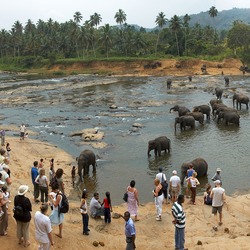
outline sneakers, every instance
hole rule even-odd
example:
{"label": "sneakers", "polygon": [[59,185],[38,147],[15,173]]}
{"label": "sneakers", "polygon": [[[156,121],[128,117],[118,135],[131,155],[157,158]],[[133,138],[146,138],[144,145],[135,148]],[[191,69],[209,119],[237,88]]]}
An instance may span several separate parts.
{"label": "sneakers", "polygon": [[156,217],[156,221],[161,221],[161,217]]}

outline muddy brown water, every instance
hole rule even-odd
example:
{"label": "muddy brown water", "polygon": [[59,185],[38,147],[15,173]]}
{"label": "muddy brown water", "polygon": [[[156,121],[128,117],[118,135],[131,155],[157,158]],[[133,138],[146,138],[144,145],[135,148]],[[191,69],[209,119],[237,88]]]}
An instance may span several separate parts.
{"label": "muddy brown water", "polygon": [[[11,75],[0,75],[0,91],[2,124],[20,124],[24,121],[31,129],[39,134],[33,138],[52,143],[57,145],[74,156],[78,156],[82,150],[87,148],[93,150],[99,158],[96,176],[91,172],[80,186],[80,190],[85,187],[90,191],[90,198],[94,191],[98,191],[102,199],[106,191],[110,191],[113,204],[122,203],[123,194],[130,181],[134,179],[138,190],[140,202],[153,201],[152,193],[154,177],[161,165],[169,180],[172,170],[176,169],[180,174],[180,167],[183,162],[190,161],[198,157],[203,157],[209,164],[208,176],[199,179],[201,183],[198,189],[199,195],[203,192],[206,183],[210,181],[218,166],[222,169],[223,186],[227,194],[244,193],[250,190],[249,144],[249,113],[244,104],[241,111],[240,127],[219,125],[212,119],[203,125],[196,123],[196,130],[174,131],[174,121],[176,113],[169,113],[169,109],[176,104],[186,106],[191,109],[195,105],[208,104],[210,99],[214,98],[213,91],[216,86],[220,86],[224,88],[223,102],[232,108],[232,96],[235,90],[250,95],[250,78],[246,76],[230,77],[229,87],[224,87],[224,76],[194,76],[192,83],[188,82],[187,77],[124,77],[75,76],[59,79],[26,79]],[[106,149],[96,149],[82,144],[80,137],[70,137],[70,132],[96,127],[105,133],[104,141],[109,145]],[[160,157],[151,156],[147,158],[147,142],[161,135],[165,135],[171,139],[172,149],[171,154],[164,154]],[[172,89],[168,90],[166,84],[166,79],[172,78],[173,84]],[[137,131],[131,130],[134,123],[139,123],[144,126]],[[78,190],[71,192],[72,197],[78,198]],[[112,110],[108,107],[114,103],[118,109]],[[7,134],[14,135],[10,130]]]}

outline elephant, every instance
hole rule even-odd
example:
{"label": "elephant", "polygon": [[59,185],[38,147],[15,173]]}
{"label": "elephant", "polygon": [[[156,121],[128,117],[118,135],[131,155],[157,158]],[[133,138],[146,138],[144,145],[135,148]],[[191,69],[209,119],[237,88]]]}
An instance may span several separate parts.
{"label": "elephant", "polygon": [[212,113],[215,118],[216,115],[215,114],[218,109],[223,107],[227,107],[225,104],[221,103],[214,103],[212,106]]}
{"label": "elephant", "polygon": [[[80,177],[80,181],[84,181],[83,180],[83,176],[85,175],[89,173],[89,166],[92,165],[93,167],[93,173],[97,172],[96,171],[96,165],[97,167],[96,161],[96,157],[92,150],[85,150],[83,151],[82,151],[77,159],[78,163],[78,173]],[[83,175],[82,177],[82,169],[83,171]]]}
{"label": "elephant", "polygon": [[161,156],[161,151],[165,150],[165,154],[168,150],[168,153],[170,153],[171,147],[171,143],[170,139],[165,136],[161,136],[154,139],[155,140],[150,140],[148,143],[148,153],[147,151],[148,156],[151,156],[150,153],[151,150],[154,150],[155,156]]}
{"label": "elephant", "polygon": [[206,64],[203,64],[201,68],[202,73],[207,73],[207,68]]}
{"label": "elephant", "polygon": [[238,126],[239,126],[240,115],[236,112],[230,111],[222,111],[220,112],[219,112],[218,116],[217,123],[219,123],[220,119],[223,119],[225,123],[225,125],[228,125],[228,123],[232,123]]}
{"label": "elephant", "polygon": [[195,120],[199,122],[200,124],[204,124],[204,116],[202,112],[189,112],[185,114],[188,116],[193,116]]}
{"label": "elephant", "polygon": [[224,76],[226,77],[224,77],[225,82],[225,86],[229,86],[229,77]]}
{"label": "elephant", "polygon": [[222,101],[217,99],[218,98],[214,98],[212,99],[211,99],[209,103],[210,103],[211,107],[213,107],[213,104],[218,103],[216,104],[222,103]]}
{"label": "elephant", "polygon": [[177,111],[178,111],[178,115],[180,116],[184,116],[187,112],[191,112],[189,109],[184,106],[175,105],[174,107],[170,108],[170,113],[172,110]]}
{"label": "elephant", "polygon": [[175,132],[176,130],[176,124],[179,123],[180,123],[180,127],[181,131],[186,129],[186,126],[190,126],[193,130],[195,127],[195,120],[193,116],[179,116],[181,117],[176,117],[175,120]]}
{"label": "elephant", "polygon": [[207,120],[211,120],[210,119],[211,108],[207,105],[198,105],[200,106],[196,106],[193,108],[193,112],[200,112],[206,115]]}
{"label": "elephant", "polygon": [[249,97],[243,94],[236,94],[236,92],[233,96],[233,107],[236,99],[236,106],[238,110],[238,103],[241,111],[241,106],[242,102],[244,104],[246,104],[246,109],[248,109],[249,99]]}
{"label": "elephant", "polygon": [[181,167],[181,184],[183,184],[185,176],[187,175],[187,171],[192,164],[193,168],[197,174],[197,177],[206,176],[207,174],[208,169],[208,165],[206,161],[202,158],[197,158],[190,162],[184,162]]}
{"label": "elephant", "polygon": [[192,76],[188,76],[189,83],[190,82],[192,82]]}
{"label": "elephant", "polygon": [[217,98],[217,99],[221,99],[222,97],[223,91],[224,90],[218,87],[216,87],[215,90],[215,94]]}
{"label": "elephant", "polygon": [[170,89],[171,88],[172,80],[171,79],[167,79],[167,88]]}

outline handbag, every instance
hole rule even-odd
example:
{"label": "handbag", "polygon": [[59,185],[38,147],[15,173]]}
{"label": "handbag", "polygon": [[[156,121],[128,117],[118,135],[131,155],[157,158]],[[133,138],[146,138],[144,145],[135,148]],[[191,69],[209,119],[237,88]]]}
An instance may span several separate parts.
{"label": "handbag", "polygon": [[163,176],[163,172],[162,175],[161,181],[162,189],[163,190],[167,190],[168,186],[168,184],[166,180],[164,180]]}
{"label": "handbag", "polygon": [[128,200],[128,195],[126,191],[123,196],[123,199],[126,203]]}

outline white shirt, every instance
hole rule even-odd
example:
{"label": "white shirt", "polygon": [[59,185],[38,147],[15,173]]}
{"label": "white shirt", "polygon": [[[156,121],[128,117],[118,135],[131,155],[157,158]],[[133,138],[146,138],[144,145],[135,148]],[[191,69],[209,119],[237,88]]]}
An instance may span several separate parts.
{"label": "white shirt", "polygon": [[223,196],[225,192],[225,190],[221,187],[216,187],[212,189],[212,194],[213,194],[212,198],[213,196],[212,205],[214,207],[219,207],[223,205]]}
{"label": "white shirt", "polygon": [[48,237],[48,232],[49,234],[52,230],[51,223],[49,217],[43,214],[39,211],[38,210],[35,214],[34,218],[35,228],[35,236],[37,241],[43,243],[49,243],[50,241]]}
{"label": "white shirt", "polygon": [[20,132],[23,132],[24,133],[26,129],[25,125],[21,125],[20,128]]}
{"label": "white shirt", "polygon": [[172,177],[171,175],[170,182],[172,187],[178,187],[180,184],[180,180],[179,176],[175,175],[173,175]]}
{"label": "white shirt", "polygon": [[166,175],[165,174],[160,172],[161,173],[156,174],[156,179],[160,180],[160,182],[165,181],[166,181]]}

